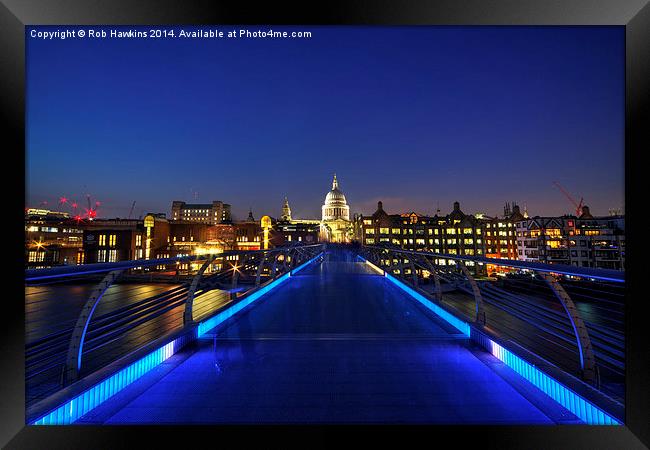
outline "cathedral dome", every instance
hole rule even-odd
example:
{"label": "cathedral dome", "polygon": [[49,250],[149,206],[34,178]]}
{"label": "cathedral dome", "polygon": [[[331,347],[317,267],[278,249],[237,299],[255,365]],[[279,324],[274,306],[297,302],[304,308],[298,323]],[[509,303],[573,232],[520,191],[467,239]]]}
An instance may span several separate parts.
{"label": "cathedral dome", "polygon": [[328,192],[325,199],[325,205],[334,206],[345,205],[347,204],[345,196],[342,191],[336,188]]}
{"label": "cathedral dome", "polygon": [[332,189],[327,193],[324,204],[322,207],[322,219],[325,221],[343,219],[349,221],[349,208],[344,193],[339,188],[336,175],[334,175],[332,186]]}

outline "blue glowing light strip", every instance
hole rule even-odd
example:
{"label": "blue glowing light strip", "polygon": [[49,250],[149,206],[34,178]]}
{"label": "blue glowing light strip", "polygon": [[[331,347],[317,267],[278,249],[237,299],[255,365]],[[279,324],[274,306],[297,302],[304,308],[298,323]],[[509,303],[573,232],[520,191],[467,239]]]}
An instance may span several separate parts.
{"label": "blue glowing light strip", "polygon": [[367,260],[364,259],[360,257],[360,258],[364,260],[366,264],[382,275],[386,275],[385,274],[384,270]]}
{"label": "blue glowing light strip", "polygon": [[578,417],[587,424],[592,425],[622,425],[619,421],[609,415],[599,408],[570,389],[566,387],[534,366],[490,339],[486,337],[480,336],[478,340],[487,348],[490,353],[565,408]]}
{"label": "blue glowing light strip", "polygon": [[438,316],[447,322],[462,333],[468,337],[470,336],[470,328],[469,324],[457,318],[422,295],[369,261],[359,256],[359,258],[376,271],[381,274],[390,281],[413,297],[426,307],[434,312]]}
{"label": "blue glowing light strip", "polygon": [[257,291],[254,292],[239,302],[219,313],[211,318],[199,323],[198,328],[198,337],[202,336],[208,331],[214,328],[240,311],[276,287],[289,278],[290,278],[291,274],[295,274],[313,262],[323,254],[319,253],[318,255],[296,268],[280,277]]}
{"label": "blue glowing light strip", "polygon": [[470,336],[470,325],[467,323],[457,318],[428,299],[391,275],[385,272],[384,276],[390,281],[392,282],[410,295],[441,318],[457,329],[462,333],[468,337]]}
{"label": "blue glowing light strip", "polygon": [[154,351],[123,369],[69,401],[58,407],[49,413],[32,422],[31,425],[69,425],[116,394],[130,384],[157,366],[175,353],[177,339]]}
{"label": "blue glowing light strip", "polygon": [[359,256],[364,262],[417,300],[466,335],[477,341],[494,356],[547,395],[589,425],[622,425],[619,421],[603,411],[584,398],[534,366],[501,346],[483,334],[472,332],[471,326],[442,309],[408,286],[380,268]]}

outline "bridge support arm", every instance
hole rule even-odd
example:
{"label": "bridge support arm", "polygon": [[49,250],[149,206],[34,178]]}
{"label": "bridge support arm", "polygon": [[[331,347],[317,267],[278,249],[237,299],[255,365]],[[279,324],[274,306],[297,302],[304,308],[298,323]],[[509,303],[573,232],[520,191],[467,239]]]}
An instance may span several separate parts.
{"label": "bridge support arm", "polygon": [[265,253],[259,264],[256,273],[255,287],[260,285],[260,280],[262,272],[266,262],[269,255],[268,253]]}
{"label": "bridge support arm", "polygon": [[398,265],[399,275],[402,279],[404,276],[404,264],[403,262],[404,258],[399,254],[395,255],[398,256]]}
{"label": "bridge support arm", "polygon": [[109,272],[93,290],[90,296],[84,305],[73,330],[68,349],[64,374],[63,385],[69,385],[78,379],[81,370],[84,341],[93,314],[106,291],[126,269],[120,269]]}
{"label": "bridge support arm", "polygon": [[435,286],[435,297],[438,302],[442,301],[442,293],[440,280],[439,276],[435,267],[426,257],[423,257],[419,260],[425,263],[424,264],[431,274],[434,280]]}
{"label": "bridge support arm", "polygon": [[482,296],[478,284],[465,265],[461,260],[457,263],[464,275],[468,280],[472,289],[474,296],[476,304],[476,322],[485,326],[486,322],[486,316]]}
{"label": "bridge support arm", "polygon": [[237,288],[240,271],[243,270],[250,259],[250,255],[246,255],[240,260],[241,264],[234,263],[236,264],[233,268],[233,272],[231,280],[231,290],[234,292],[231,292],[231,298],[236,298],[236,293],[233,291]]}
{"label": "bridge support arm", "polygon": [[413,258],[414,257],[409,257],[410,268],[412,277],[412,282],[415,287],[418,287],[418,278],[415,264]]}
{"label": "bridge support arm", "polygon": [[554,276],[549,273],[537,272],[551,289],[562,305],[566,313],[573,328],[578,350],[581,375],[584,380],[598,385],[597,369],[589,334],[571,298]]}
{"label": "bridge support arm", "polygon": [[207,261],[202,265],[198,272],[193,279],[187,294],[184,311],[183,320],[183,325],[189,324],[193,322],[193,306],[194,296],[197,289],[200,281],[205,271],[209,266],[219,255],[215,255],[210,257],[209,257]]}
{"label": "bridge support arm", "polygon": [[280,255],[280,252],[273,257],[273,262],[271,270],[271,277],[274,278],[276,277],[277,271],[278,259]]}

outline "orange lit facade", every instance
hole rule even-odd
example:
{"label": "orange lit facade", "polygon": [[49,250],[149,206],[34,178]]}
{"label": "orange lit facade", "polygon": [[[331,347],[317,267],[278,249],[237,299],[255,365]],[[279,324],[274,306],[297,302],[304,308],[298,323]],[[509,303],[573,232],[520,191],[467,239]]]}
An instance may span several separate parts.
{"label": "orange lit facade", "polygon": [[[519,206],[515,204],[511,205],[507,204],[504,210],[504,216],[500,218],[482,217],[481,221],[484,225],[484,235],[486,250],[486,257],[498,259],[518,260],[518,254],[516,227],[516,223],[524,218],[520,211]],[[505,273],[511,270],[507,267],[489,264],[487,267],[488,274]]]}
{"label": "orange lit facade", "polygon": [[[392,245],[408,250],[467,256],[485,256],[484,224],[473,216],[463,213],[458,202],[454,203],[453,210],[445,216],[436,215],[432,216],[427,216],[413,212],[400,214],[388,214],[384,211],[382,202],[378,202],[378,207],[374,214],[367,216],[362,215],[355,219],[360,225],[361,234],[360,239],[363,245]],[[434,261],[438,265],[446,265],[451,263],[448,259],[441,258]],[[476,265],[476,270],[483,276],[484,266]],[[473,266],[473,262],[469,261],[466,265]]]}
{"label": "orange lit facade", "polygon": [[522,220],[516,223],[518,254],[520,260],[563,264],[584,267],[624,270],[625,264],[625,221],[623,215],[613,216],[594,217],[589,213],[589,208],[585,206],[580,217],[571,216],[555,217],[535,217]]}
{"label": "orange lit facade", "polygon": [[59,265],[83,263],[83,223],[70,218],[67,213],[38,209],[28,209],[25,214],[25,265],[29,268],[44,268]]}
{"label": "orange lit facade", "polygon": [[260,221],[256,221],[253,216],[251,211],[246,221],[242,221],[233,223],[235,238],[235,250],[259,250],[262,248],[263,234],[263,230]]}

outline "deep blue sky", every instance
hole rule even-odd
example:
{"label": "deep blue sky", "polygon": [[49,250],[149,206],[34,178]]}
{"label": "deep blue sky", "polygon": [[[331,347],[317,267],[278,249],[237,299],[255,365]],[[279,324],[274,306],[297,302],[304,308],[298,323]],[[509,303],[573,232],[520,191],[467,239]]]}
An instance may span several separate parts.
{"label": "deep blue sky", "polygon": [[[295,216],[317,217],[335,171],[353,212],[373,213],[380,198],[389,212],[416,211],[433,215],[438,204],[444,214],[457,199],[465,212],[501,213],[505,201],[525,202],[531,215],[563,214],[573,209],[552,181],[560,181],[578,200],[582,195],[594,214],[607,214],[607,209],[624,207],[624,28],[616,27],[272,27],[313,31],[312,39],[232,39],[192,40],[170,39],[41,40],[27,37],[27,206],[36,206],[45,200],[53,210],[61,194],[85,203],[84,192],[102,201],[101,216],[126,216],[135,199],[135,213],[169,212],[172,199],[193,201],[197,190],[200,203],[218,199],[232,204],[234,215],[243,219],[251,206],[256,218],[266,213],[277,217],[286,194]],[[39,27],[50,31],[66,27]],[[219,27],[224,31],[242,27]]]}

